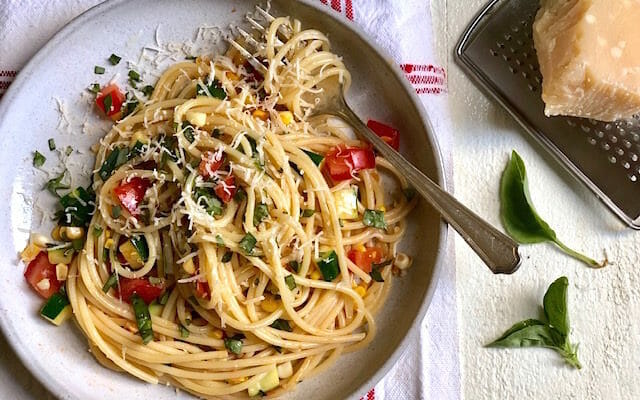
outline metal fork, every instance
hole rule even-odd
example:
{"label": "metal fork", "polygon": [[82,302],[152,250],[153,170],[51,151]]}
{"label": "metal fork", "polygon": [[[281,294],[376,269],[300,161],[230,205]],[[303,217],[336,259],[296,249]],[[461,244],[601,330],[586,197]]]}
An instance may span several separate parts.
{"label": "metal fork", "polygon": [[[479,256],[494,274],[511,274],[517,270],[521,261],[518,252],[518,244],[510,238],[492,226],[454,198],[408,161],[399,153],[386,144],[383,140],[370,130],[348,105],[344,96],[344,89],[337,77],[324,80],[320,86],[319,99],[311,115],[334,115],[349,123],[360,137],[372,144],[379,153],[393,164],[422,197],[428,201],[441,215],[445,221],[453,227]],[[239,34],[243,37],[246,44],[255,48],[255,53],[248,50],[233,39],[229,39],[230,44],[236,48],[248,61],[253,67],[262,72],[266,71],[265,66],[253,55],[262,49],[262,45],[249,33],[238,27]],[[256,15],[262,17],[267,24],[275,18],[260,7],[256,6]],[[247,20],[256,29],[257,33],[265,32],[265,27],[259,23],[255,17],[248,15]],[[279,32],[281,38],[287,40],[292,33],[283,28]]]}

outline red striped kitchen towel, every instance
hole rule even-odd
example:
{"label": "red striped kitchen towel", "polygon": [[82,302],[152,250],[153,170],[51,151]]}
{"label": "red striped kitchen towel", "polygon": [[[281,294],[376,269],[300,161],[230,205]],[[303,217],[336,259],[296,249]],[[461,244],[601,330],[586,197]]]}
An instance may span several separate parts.
{"label": "red striped kitchen towel", "polygon": [[[386,50],[415,89],[430,117],[440,143],[449,182],[452,182],[451,139],[447,101],[447,73],[443,61],[436,58],[430,0],[311,0],[319,3],[364,29],[370,37]],[[362,400],[391,400],[419,399],[456,400],[460,398],[460,385],[455,276],[453,251],[451,246],[448,264],[442,274],[426,318],[412,335],[410,348],[384,379],[368,392],[362,394]],[[69,20],[99,2],[98,0],[0,0],[0,100],[20,69],[47,40]],[[12,374],[10,369],[0,364],[0,381],[8,383],[0,386],[0,398],[48,398],[48,394],[26,371],[20,374]],[[5,342],[0,340],[0,351],[7,351]]]}

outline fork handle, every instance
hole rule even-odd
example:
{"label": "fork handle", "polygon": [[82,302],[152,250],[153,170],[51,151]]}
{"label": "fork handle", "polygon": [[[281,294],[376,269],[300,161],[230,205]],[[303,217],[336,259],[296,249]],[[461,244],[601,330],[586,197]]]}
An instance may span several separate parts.
{"label": "fork handle", "polygon": [[388,145],[365,125],[355,113],[343,102],[343,106],[335,114],[343,119],[354,127],[356,132],[373,145],[380,154],[390,161],[415,189],[442,215],[443,219],[453,227],[479,256],[494,274],[510,274],[516,271],[520,264],[520,257],[518,253],[518,244],[484,220],[454,198]]}

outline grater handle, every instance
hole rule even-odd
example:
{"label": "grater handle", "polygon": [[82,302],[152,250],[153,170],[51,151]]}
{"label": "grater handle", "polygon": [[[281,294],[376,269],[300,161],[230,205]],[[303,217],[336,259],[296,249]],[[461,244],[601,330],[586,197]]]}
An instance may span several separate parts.
{"label": "grater handle", "polygon": [[335,114],[347,121],[354,127],[356,132],[373,145],[377,151],[394,165],[399,171],[411,184],[442,216],[444,220],[456,230],[484,262],[494,274],[512,274],[518,269],[521,260],[518,251],[518,244],[484,220],[445,191],[397,152],[389,146],[366,126],[354,112],[344,102]]}

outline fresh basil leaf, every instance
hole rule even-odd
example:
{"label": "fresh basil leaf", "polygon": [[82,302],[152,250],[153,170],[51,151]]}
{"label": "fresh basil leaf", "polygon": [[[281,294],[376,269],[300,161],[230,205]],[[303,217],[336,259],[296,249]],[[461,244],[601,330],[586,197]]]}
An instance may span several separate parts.
{"label": "fresh basil leaf", "polygon": [[325,281],[330,282],[332,281],[339,275],[340,271],[338,263],[337,256],[335,251],[332,251],[324,255],[322,259],[317,260],[317,264],[322,274]]}
{"label": "fresh basil leaf", "polygon": [[303,210],[301,216],[305,218],[313,216],[315,214],[315,210],[311,209],[305,209]]}
{"label": "fresh basil leaf", "polygon": [[284,319],[277,319],[269,326],[275,329],[281,330],[283,331],[292,332],[293,330],[290,325],[288,321]]}
{"label": "fresh basil leaf", "polygon": [[217,98],[223,101],[227,97],[226,93],[217,80],[213,80],[213,81],[210,85],[206,85],[201,82],[198,83],[196,92],[197,96],[207,96]]}
{"label": "fresh basil leaf", "polygon": [[324,156],[321,155],[313,152],[309,151],[303,149],[302,151],[309,156],[316,166],[319,166],[322,162],[324,160]]}
{"label": "fresh basil leaf", "polygon": [[567,297],[568,279],[565,277],[560,277],[550,285],[543,299],[543,303],[545,315],[549,324],[564,336],[568,336],[570,327],[569,318],[567,310]]}
{"label": "fresh basil leaf", "polygon": [[384,212],[379,210],[366,209],[363,216],[363,225],[370,226],[381,229],[386,229],[387,225],[384,219]]}
{"label": "fresh basil leaf", "polygon": [[107,115],[113,110],[111,110],[113,102],[111,92],[104,97],[103,102],[105,112]]}
{"label": "fresh basil leaf", "polygon": [[544,322],[536,319],[529,319],[515,324],[510,328],[499,338],[493,342],[487,345],[487,347],[503,347],[507,348],[522,347],[557,347],[557,342],[554,338],[553,328]]}
{"label": "fresh basil leaf", "polygon": [[139,82],[141,79],[140,74],[137,72],[133,70],[131,70],[128,72],[128,76],[131,82]]}
{"label": "fresh basil leaf", "polygon": [[34,153],[33,162],[33,166],[36,167],[40,167],[45,164],[46,159],[47,158],[38,151],[35,151]]}
{"label": "fresh basil leaf", "polygon": [[86,227],[89,223],[95,210],[95,195],[92,190],[86,190],[82,187],[78,187],[61,198],[60,199],[61,210],[56,213],[60,225],[65,226]]}
{"label": "fresh basil leaf", "polygon": [[382,276],[379,268],[372,268],[370,275],[373,280],[377,282],[384,282],[384,280]]}
{"label": "fresh basil leaf", "polygon": [[298,261],[294,260],[292,262],[291,260],[288,264],[291,269],[297,273],[298,271],[299,273],[299,268],[300,266]]}
{"label": "fresh basil leaf", "polygon": [[253,252],[253,250],[257,242],[256,238],[250,233],[247,233],[239,243],[239,247],[246,253],[244,254],[251,255]]}
{"label": "fresh basil leaf", "polygon": [[224,263],[231,261],[233,254],[231,251],[227,251],[223,256],[221,260]]}
{"label": "fresh basil leaf", "polygon": [[106,293],[112,288],[116,286],[117,284],[118,279],[116,274],[114,272],[113,274],[109,276],[109,277],[103,286],[102,289],[103,292]]}
{"label": "fresh basil leaf", "polygon": [[111,174],[119,167],[127,161],[129,157],[129,151],[128,147],[122,146],[113,149],[106,158],[101,167],[98,174],[103,181],[106,181]]}
{"label": "fresh basil leaf", "polygon": [[188,338],[190,333],[190,331],[185,327],[181,324],[179,325],[180,335],[183,338]]}
{"label": "fresh basil leaf", "polygon": [[269,214],[268,207],[265,203],[261,203],[256,206],[254,210],[253,221],[254,226],[258,226],[263,220],[267,218]]}
{"label": "fresh basil leaf", "polygon": [[103,228],[102,227],[98,225],[94,225],[93,228],[93,236],[97,238],[98,237],[100,237],[103,232]]}
{"label": "fresh basil leaf", "polygon": [[207,213],[212,216],[218,215],[222,215],[222,203],[215,195],[211,188],[200,187],[196,187],[194,191],[194,199],[198,205],[203,205]]}
{"label": "fresh basil leaf", "polygon": [[141,90],[147,97],[151,96],[154,90],[154,86],[150,85],[145,85]]}
{"label": "fresh basil leaf", "polygon": [[55,196],[59,196],[58,190],[62,190],[69,189],[70,187],[69,185],[61,183],[64,178],[66,174],[66,169],[61,175],[48,181],[46,185],[46,189]]}
{"label": "fresh basil leaf", "polygon": [[501,211],[501,217],[504,227],[511,237],[520,243],[526,244],[546,242],[553,242],[563,251],[570,256],[579,260],[593,268],[599,268],[605,266],[596,261],[569,248],[558,240],[555,232],[537,213],[531,201],[524,162],[517,152],[513,151],[511,158],[503,172],[500,189]]}

